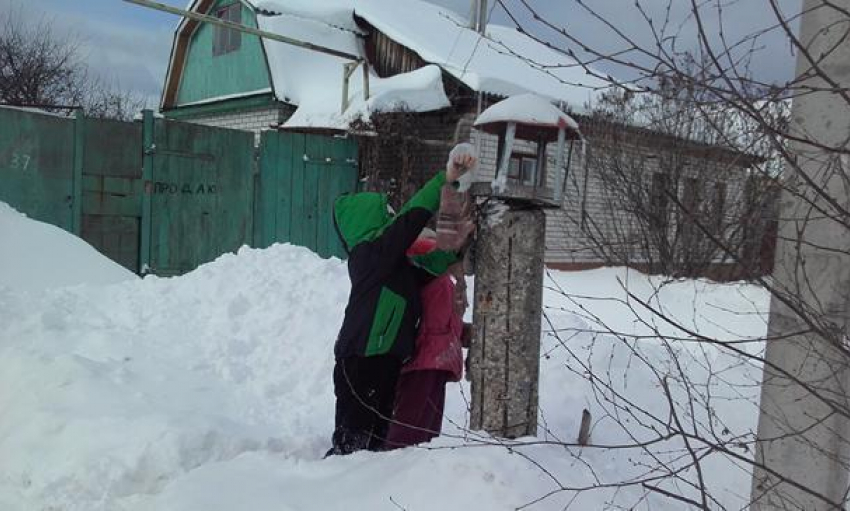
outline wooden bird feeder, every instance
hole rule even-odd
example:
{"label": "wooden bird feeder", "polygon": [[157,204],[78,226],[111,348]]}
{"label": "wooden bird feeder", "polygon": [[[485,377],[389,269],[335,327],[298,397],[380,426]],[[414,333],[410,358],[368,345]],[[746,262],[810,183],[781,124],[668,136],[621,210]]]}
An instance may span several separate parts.
{"label": "wooden bird feeder", "polygon": [[[472,193],[478,196],[490,196],[511,202],[524,201],[546,208],[560,207],[571,157],[572,141],[581,138],[578,123],[547,100],[534,94],[524,94],[507,98],[485,110],[475,121],[474,126],[482,131],[498,136],[497,166],[494,181],[473,184]],[[557,143],[556,160],[553,179],[547,177],[547,146],[553,142]]]}

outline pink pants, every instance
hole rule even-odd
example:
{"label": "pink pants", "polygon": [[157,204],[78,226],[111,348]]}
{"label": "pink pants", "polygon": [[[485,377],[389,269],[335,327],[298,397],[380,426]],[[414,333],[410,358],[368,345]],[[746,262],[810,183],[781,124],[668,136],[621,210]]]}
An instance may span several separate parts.
{"label": "pink pants", "polygon": [[445,398],[445,386],[451,373],[440,370],[416,370],[400,375],[397,385],[393,419],[390,425],[385,445],[386,449],[400,448],[427,442],[440,434],[442,423]]}

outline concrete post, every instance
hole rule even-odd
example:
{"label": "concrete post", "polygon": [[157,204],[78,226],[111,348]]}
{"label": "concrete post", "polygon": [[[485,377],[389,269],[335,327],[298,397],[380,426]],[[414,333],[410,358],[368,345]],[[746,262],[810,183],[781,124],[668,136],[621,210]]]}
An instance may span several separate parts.
{"label": "concrete post", "polygon": [[490,199],[490,208],[480,226],[475,251],[475,273],[474,324],[476,330],[470,354],[472,404],[471,427],[478,430],[482,429],[496,436],[508,438],[537,434],[538,385],[544,256],[545,217],[542,210],[534,206],[510,206],[496,199]]}
{"label": "concrete post", "polygon": [[[796,509],[810,511],[838,509],[847,497],[850,426],[845,418],[834,413],[822,397],[848,411],[848,359],[833,343],[837,337],[846,339],[850,304],[850,230],[840,222],[847,220],[801,179],[801,175],[789,167],[786,171],[789,185],[797,194],[784,193],[773,283],[784,295],[803,302],[816,318],[837,334],[829,339],[813,334],[795,335],[767,342],[756,453],[756,462],[764,468],[755,467],[752,490],[753,510]],[[850,84],[850,44],[845,39],[850,21],[839,9],[850,9],[850,0],[833,0],[834,7],[824,7],[821,0],[804,0],[800,39],[814,58],[820,58],[837,44],[836,50],[818,64],[824,72],[846,91]],[[827,146],[847,148],[850,135],[850,105],[821,78],[809,77],[803,86],[823,89],[794,97],[791,132]],[[834,152],[795,142],[791,147],[803,172],[822,188],[844,208],[850,207],[847,184],[850,162],[838,158]],[[807,326],[792,309],[774,296],[771,305],[768,337],[775,338],[806,330]],[[798,77],[810,73],[811,65],[801,53],[797,65]],[[813,210],[812,203],[835,215],[832,219]]]}

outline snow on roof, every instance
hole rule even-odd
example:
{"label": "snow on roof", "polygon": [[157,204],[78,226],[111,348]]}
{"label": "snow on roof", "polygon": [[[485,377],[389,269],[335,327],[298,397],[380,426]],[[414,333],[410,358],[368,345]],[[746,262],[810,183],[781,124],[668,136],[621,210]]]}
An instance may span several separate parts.
{"label": "snow on roof", "polygon": [[[312,101],[301,105],[283,126],[287,128],[320,128],[345,129],[354,120],[361,118],[367,121],[372,113],[379,112],[405,110],[419,112],[433,111],[449,107],[450,103],[442,86],[442,75],[439,67],[430,65],[408,73],[401,74],[388,78],[380,78],[374,75],[370,76],[370,97],[365,101],[362,89],[362,80],[355,80],[350,84],[349,95],[350,105],[344,113],[341,112],[341,99],[339,90],[327,97],[324,103]],[[358,67],[353,76],[360,77],[362,71]]]}
{"label": "snow on roof", "polygon": [[557,129],[563,126],[578,131],[579,125],[575,120],[554,106],[547,100],[535,94],[521,94],[501,101],[485,110],[476,120],[474,124],[476,126],[505,122],[515,122],[535,125],[541,127],[549,127]]}
{"label": "snow on roof", "polygon": [[[541,44],[512,28],[489,25],[486,39],[467,27],[464,19],[450,10],[419,0],[329,0],[319,3],[312,0],[260,0],[252,2],[256,8],[259,28],[348,53],[365,57],[363,33],[355,20],[355,14],[431,63],[452,75],[474,90],[505,96],[532,92],[550,99],[567,103],[572,110],[580,111],[608,84],[591,76],[573,60]],[[412,111],[432,111],[450,106],[437,67],[383,79],[370,72],[370,100],[362,101],[362,70],[352,74],[349,86],[350,107],[341,113],[344,59],[281,43],[263,39],[276,96],[279,100],[299,106],[296,113],[284,126],[290,127],[343,128],[354,118],[378,111],[405,108]]]}
{"label": "snow on roof", "polygon": [[[419,112],[437,110],[451,106],[442,85],[440,68],[429,66],[412,72],[383,79],[371,72],[369,77],[370,97],[367,102],[363,97],[363,68],[356,69],[350,77],[348,99],[349,107],[342,113],[343,65],[349,61],[345,59],[270,40],[264,40],[276,96],[281,100],[299,106],[284,127],[299,127],[345,129],[352,120],[359,117],[368,118],[371,112],[406,109]],[[327,2],[318,6],[311,2],[299,0],[283,4],[268,1],[258,2],[257,7],[271,15],[258,14],[258,25],[262,29],[306,41],[314,41],[333,49],[356,55],[365,55],[363,37],[353,18],[351,7],[345,2]]]}
{"label": "snow on roof", "polygon": [[504,96],[508,96],[530,92],[568,103],[571,109],[579,111],[603,89],[607,87],[607,83],[590,75],[574,60],[540,43],[512,28],[492,24],[487,26],[485,39],[468,27],[465,19],[452,11],[420,0],[352,0],[354,12],[390,38],[414,51],[427,62],[437,64],[474,90]]}

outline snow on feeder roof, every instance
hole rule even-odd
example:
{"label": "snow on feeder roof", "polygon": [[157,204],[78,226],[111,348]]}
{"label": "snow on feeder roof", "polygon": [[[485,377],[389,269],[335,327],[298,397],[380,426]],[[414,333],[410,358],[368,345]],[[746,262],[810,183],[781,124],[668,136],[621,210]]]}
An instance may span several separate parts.
{"label": "snow on feeder roof", "polygon": [[508,123],[516,123],[516,138],[526,140],[551,142],[558,139],[558,133],[561,128],[565,128],[566,138],[573,139],[580,138],[579,126],[576,121],[556,107],[543,97],[533,94],[522,94],[511,97],[499,102],[485,110],[476,120],[474,125],[485,132],[497,135],[503,133]]}

